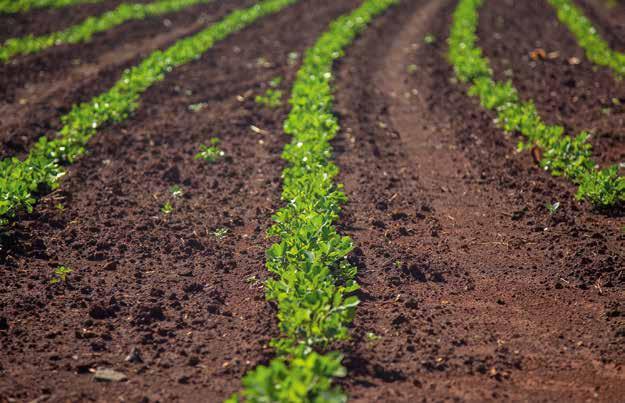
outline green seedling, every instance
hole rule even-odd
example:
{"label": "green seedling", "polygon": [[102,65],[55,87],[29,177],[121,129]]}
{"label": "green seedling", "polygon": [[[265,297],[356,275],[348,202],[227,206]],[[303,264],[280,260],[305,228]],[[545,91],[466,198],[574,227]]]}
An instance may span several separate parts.
{"label": "green seedling", "polygon": [[377,341],[381,339],[381,336],[378,335],[372,332],[367,332],[365,335],[365,339],[369,342],[373,342]]}
{"label": "green seedling", "polygon": [[262,95],[258,95],[255,99],[256,103],[273,108],[280,107],[282,103],[283,93],[281,90],[277,89],[282,81],[282,77],[276,77],[269,82],[270,88]]}
{"label": "green seedling", "polygon": [[413,74],[417,72],[418,69],[416,65],[415,64],[411,64],[409,65],[408,65],[406,70],[409,74]]}
{"label": "green seedling", "polygon": [[172,185],[169,190],[172,195],[172,197],[177,198],[182,197],[183,193],[183,191],[181,187],[177,185]]}
{"label": "green seedling", "polygon": [[54,284],[62,282],[66,282],[68,276],[73,270],[64,266],[58,266],[54,271],[53,277],[50,281],[51,284]]}
{"label": "green seedling", "polygon": [[552,203],[548,203],[547,202],[546,207],[550,215],[552,216],[556,214],[560,207],[560,203],[559,202],[556,202]]}
{"label": "green seedling", "polygon": [[222,240],[225,239],[225,238],[229,232],[229,229],[224,227],[220,228],[217,228],[213,233],[213,234],[218,240]]}
{"label": "green seedling", "polygon": [[207,106],[207,103],[201,102],[200,103],[192,104],[188,106],[188,109],[193,112],[198,112],[202,110],[203,108]]}
{"label": "green seedling", "polygon": [[166,215],[168,215],[172,213],[174,209],[172,203],[169,202],[165,202],[161,208],[161,212]]}
{"label": "green seedling", "polygon": [[195,160],[202,159],[210,163],[214,163],[221,158],[225,156],[224,151],[220,150],[218,146],[220,142],[219,138],[213,137],[210,141],[211,145],[209,146],[204,145],[200,145],[200,152],[195,156]]}
{"label": "green seedling", "polygon": [[56,203],[58,204],[55,204],[55,208],[60,211],[62,212],[66,209],[65,208],[64,204],[60,203]]}
{"label": "green seedling", "polygon": [[435,43],[436,43],[436,37],[432,34],[427,34],[424,38],[424,43],[429,44],[427,45],[431,45]]}

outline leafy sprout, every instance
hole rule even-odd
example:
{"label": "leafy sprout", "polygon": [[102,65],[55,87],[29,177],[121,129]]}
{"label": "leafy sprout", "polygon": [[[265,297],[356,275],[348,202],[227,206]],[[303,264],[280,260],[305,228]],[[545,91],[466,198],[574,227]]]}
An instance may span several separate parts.
{"label": "leafy sprout", "polygon": [[178,198],[182,196],[183,195],[183,191],[181,187],[177,185],[172,185],[169,190],[172,195],[174,198]]}
{"label": "leafy sprout", "polygon": [[213,233],[213,234],[218,240],[222,240],[225,239],[225,238],[229,232],[229,229],[224,227],[220,227],[222,228],[217,228]]}
{"label": "leafy sprout", "polygon": [[195,156],[195,160],[202,159],[210,163],[215,163],[219,159],[226,155],[222,150],[219,149],[218,145],[220,142],[219,138],[213,137],[210,141],[211,146],[207,146],[202,144],[200,146],[200,152]]}
{"label": "leafy sprout", "polygon": [[174,209],[172,203],[168,201],[169,202],[165,202],[161,208],[161,212],[164,214],[168,215],[172,213]]}
{"label": "leafy sprout", "polygon": [[553,203],[548,203],[547,202],[546,207],[550,215],[552,216],[559,210],[560,206],[560,202],[557,202],[557,201]]}
{"label": "leafy sprout", "polygon": [[66,282],[68,276],[73,270],[65,266],[59,266],[54,270],[52,279],[50,281],[51,284],[54,284],[62,282]]}

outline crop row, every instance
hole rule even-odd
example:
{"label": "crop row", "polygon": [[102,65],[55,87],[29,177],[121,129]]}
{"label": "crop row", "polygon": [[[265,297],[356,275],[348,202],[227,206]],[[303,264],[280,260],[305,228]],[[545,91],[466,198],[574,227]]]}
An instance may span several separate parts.
{"label": "crop row", "polygon": [[61,8],[67,6],[78,4],[93,3],[101,2],[103,0],[0,0],[0,13],[15,13],[28,11],[32,9],[43,8]]}
{"label": "crop row", "polygon": [[120,5],[115,9],[96,17],[90,17],[78,24],[61,31],[39,36],[28,35],[23,37],[8,39],[0,48],[0,60],[5,62],[18,55],[33,54],[51,47],[63,44],[76,44],[90,41],[94,34],[108,30],[131,20],[140,20],[150,17],[178,11],[191,6],[210,2],[214,0],[160,0],[146,4],[131,4],[125,3]]}
{"label": "crop row", "polygon": [[476,44],[477,36],[478,10],[484,0],[460,0],[453,16],[453,23],[449,39],[449,58],[460,81],[470,84],[469,94],[479,97],[483,106],[498,113],[497,124],[508,132],[518,132],[526,137],[526,144],[521,144],[521,148],[536,146],[543,151],[540,166],[557,176],[564,175],[578,185],[578,198],[585,199],[600,207],[607,207],[625,201],[625,178],[618,175],[618,165],[599,170],[591,158],[592,147],[589,141],[590,135],[584,132],[574,137],[566,135],[562,126],[546,124],[542,121],[533,102],[529,101],[523,102],[511,82],[501,83],[494,81],[489,61],[483,56],[482,51]]}
{"label": "crop row", "polygon": [[584,14],[582,10],[575,5],[571,0],[548,0],[551,5],[556,9],[558,18],[571,32],[575,37],[580,46],[585,50],[586,57],[595,64],[612,69],[620,79],[625,76],[625,54],[612,50],[607,42],[601,37],[592,23]]}
{"label": "crop row", "polygon": [[366,0],[361,6],[350,14],[338,18],[307,52],[294,84],[290,101],[292,108],[284,124],[284,130],[294,138],[285,148],[282,157],[289,164],[282,173],[283,183],[282,200],[287,203],[273,217],[275,223],[268,233],[280,239],[267,250],[267,268],[274,275],[265,283],[267,299],[277,302],[280,337],[270,342],[277,355],[267,366],[259,366],[245,376],[243,382],[245,389],[230,400],[235,402],[240,398],[252,402],[299,402],[303,401],[340,402],[347,400],[342,392],[332,385],[332,377],[345,375],[340,352],[326,352],[332,343],[348,338],[348,328],[359,300],[352,293],[359,288],[355,280],[356,270],[345,258],[353,247],[350,238],[339,234],[333,224],[338,218],[341,206],[346,200],[341,185],[333,182],[339,170],[333,162],[330,141],[340,130],[338,120],[333,112],[332,70],[334,61],[341,57],[345,49],[374,17],[394,4],[397,0]]}
{"label": "crop row", "polygon": [[59,179],[64,173],[63,164],[72,163],[84,153],[87,142],[104,125],[123,121],[138,107],[140,95],[155,83],[163,79],[166,74],[176,67],[196,59],[216,43],[231,34],[251,24],[261,17],[276,12],[298,0],[265,0],[247,9],[234,11],[219,22],[192,36],[179,41],[164,51],[155,51],[138,65],[124,72],[118,82],[108,91],[85,103],[74,106],[71,112],[61,118],[63,127],[53,140],[43,135],[33,147],[26,159],[22,161],[16,158],[8,158],[0,161],[0,225],[4,224],[17,213],[20,208],[30,211],[36,201],[35,194],[43,188],[56,188],[59,184]]}

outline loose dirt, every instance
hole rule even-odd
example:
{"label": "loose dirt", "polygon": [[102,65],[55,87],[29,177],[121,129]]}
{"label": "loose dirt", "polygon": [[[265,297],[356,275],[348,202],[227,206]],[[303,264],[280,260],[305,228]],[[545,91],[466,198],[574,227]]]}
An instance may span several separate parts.
{"label": "loose dirt", "polygon": [[[335,347],[345,352],[348,377],[338,381],[354,401],[386,401],[397,402],[459,400],[618,401],[625,392],[625,220],[620,209],[602,213],[574,200],[575,187],[539,169],[528,153],[516,153],[516,135],[506,135],[493,124],[494,115],[484,109],[457,83],[446,59],[446,40],[455,1],[406,1],[375,21],[336,66],[336,109],[343,131],[333,144],[349,203],[342,213],[339,230],[353,238],[356,248],[349,259],[359,267],[360,300],[350,340]],[[268,110],[253,102],[275,76],[285,77],[280,89],[288,94],[303,53],[333,19],[359,5],[357,0],[321,0],[297,4],[223,41],[196,62],[178,69],[143,95],[141,109],[124,124],[105,129],[89,144],[90,153],[71,168],[60,190],[44,197],[32,214],[24,214],[5,236],[0,254],[0,399],[67,401],[219,401],[240,388],[240,379],[247,370],[273,357],[267,342],[276,335],[275,308],[263,299],[264,252],[271,241],[265,235],[272,213],[280,206],[281,149],[289,139],[280,129],[289,107]],[[604,164],[623,158],[621,110],[601,111],[613,97],[624,97],[623,88],[607,71],[593,69],[564,27],[554,23],[555,16],[540,0],[484,2],[479,39],[499,79],[512,79],[524,99],[534,99],[546,121],[565,124],[573,132],[592,129],[597,158]],[[32,132],[57,128],[55,120],[74,103],[108,88],[123,68],[133,64],[151,47],[164,46],[146,40],[162,31],[162,22],[150,22],[133,32],[128,59],[97,59],[126,43],[123,27],[90,45],[51,51],[2,70],[2,98],[11,111],[23,113],[16,95],[30,86],[37,102],[25,104],[28,114],[0,127],[4,155],[23,152],[36,137]],[[37,79],[37,68],[25,69],[33,59],[48,67],[62,57],[99,60],[83,81],[63,81],[66,64]],[[198,147],[216,135],[227,157],[213,165],[193,159]],[[93,372],[99,367],[117,370],[129,378],[124,382],[96,383]],[[557,60],[534,62],[528,55],[536,46],[561,53]],[[50,285],[51,274],[59,264],[74,268],[66,284]],[[179,185],[185,195],[173,199],[169,187]],[[558,200],[562,204],[553,216],[545,206]],[[209,9],[221,16],[228,9],[220,3]],[[169,200],[174,211],[167,216],[159,210]],[[198,16],[185,14],[180,21],[194,24]],[[615,30],[611,22],[599,21],[606,32]],[[46,109],[49,97],[61,97],[52,108]],[[572,55],[582,60],[577,66],[565,62]],[[221,240],[214,233],[224,227],[228,231]],[[50,79],[53,91],[41,86]],[[436,40],[425,44],[428,33]]]}

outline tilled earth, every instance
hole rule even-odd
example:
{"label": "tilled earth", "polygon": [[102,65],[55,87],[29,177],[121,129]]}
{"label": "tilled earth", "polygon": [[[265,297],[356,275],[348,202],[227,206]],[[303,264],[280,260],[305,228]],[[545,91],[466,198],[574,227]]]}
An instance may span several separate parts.
{"label": "tilled earth", "polygon": [[[599,212],[574,199],[575,187],[540,170],[529,153],[516,153],[516,135],[505,135],[454,76],[446,58],[446,42],[455,1],[405,1],[375,21],[336,66],[336,110],[343,130],[333,145],[348,199],[339,227],[357,246],[350,258],[359,268],[360,300],[351,340],[336,347],[345,352],[348,377],[338,381],[354,401],[470,400],[619,401],[625,392],[625,224],[622,208]],[[33,214],[23,214],[4,236],[0,258],[0,401],[44,398],[53,401],[219,401],[240,388],[242,374],[273,356],[267,342],[276,335],[275,308],[263,299],[264,252],[271,241],[264,234],[280,201],[281,148],[289,140],[280,129],[289,107],[270,110],[253,102],[275,76],[284,77],[281,88],[287,95],[302,55],[333,19],[359,5],[358,0],[318,0],[299,3],[219,43],[199,60],[175,70],[143,96],[140,110],[125,123],[104,129],[89,145],[89,154],[70,168],[60,190],[43,197]],[[570,132],[591,131],[597,162],[608,164],[625,161],[623,106],[625,87],[606,70],[594,68],[544,0],[486,0],[481,12],[479,41],[500,80],[511,79],[524,99],[533,99],[546,121],[565,125]],[[238,0],[207,5],[162,18],[128,24],[96,37],[91,44],[53,49],[0,67],[0,110],[8,116],[0,122],[1,155],[22,155],[41,133],[59,128],[58,118],[76,102],[86,100],[110,86],[123,70],[153,50],[167,45],[250,1]],[[15,19],[0,32],[4,39],[40,25],[52,31],[81,19],[69,13],[58,19],[59,11],[37,11]],[[625,37],[614,17],[623,7],[607,12],[600,0],[579,2],[617,50]],[[218,136],[227,157],[212,166],[193,159],[199,144]],[[126,374],[125,382],[94,382],[93,371],[100,366]],[[59,264],[74,268],[67,283],[50,285],[51,273]],[[76,8],[77,13],[94,13],[113,7],[118,1]],[[558,57],[533,61],[529,54],[540,47]],[[174,213],[164,216],[159,209],[167,200],[174,204]],[[544,205],[558,201],[562,206],[551,216]],[[184,196],[173,199],[168,188],[179,185]],[[224,238],[214,232],[226,228]]]}

